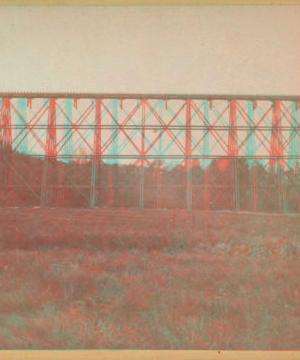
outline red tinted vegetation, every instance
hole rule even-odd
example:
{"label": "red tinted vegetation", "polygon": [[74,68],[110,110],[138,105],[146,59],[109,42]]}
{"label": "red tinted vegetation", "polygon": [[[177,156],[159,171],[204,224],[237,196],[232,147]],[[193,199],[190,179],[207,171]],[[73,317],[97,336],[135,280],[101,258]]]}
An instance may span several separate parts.
{"label": "red tinted vegetation", "polygon": [[[299,168],[297,164],[285,171],[278,166],[277,170],[255,160],[251,167],[244,157],[237,157],[235,162],[222,156],[213,160],[208,167],[209,181],[205,183],[205,172],[196,161],[190,170],[191,176],[192,206],[194,210],[208,209],[204,206],[205,190],[206,185],[210,187],[209,210],[235,210],[234,204],[235,192],[238,191],[239,206],[237,210],[267,213],[299,213],[300,209],[299,184]],[[0,207],[26,207],[43,205],[52,207],[79,208],[87,208],[91,206],[93,164],[89,159],[81,163],[75,158],[70,157],[68,162],[59,161],[53,157],[45,160],[38,156],[26,155],[11,150],[10,146],[3,147],[0,141]],[[109,164],[100,161],[95,168],[94,182],[96,197],[93,207],[106,208],[140,208],[140,200],[141,166]],[[160,200],[160,208],[173,209],[186,209],[187,174],[184,166],[164,166],[158,162],[152,162],[149,166],[145,166],[143,172],[144,183],[143,208],[158,208],[158,193]],[[253,210],[253,193],[254,177],[257,200],[257,210]],[[114,193],[109,207],[108,203],[110,191]],[[285,203],[285,211],[280,207],[281,202]]]}
{"label": "red tinted vegetation", "polygon": [[111,211],[68,209],[40,209],[22,210],[2,209],[0,219],[0,348],[5,349],[31,348],[35,349],[96,348],[183,349],[299,349],[300,306],[299,217],[295,215],[286,216],[174,211]]}

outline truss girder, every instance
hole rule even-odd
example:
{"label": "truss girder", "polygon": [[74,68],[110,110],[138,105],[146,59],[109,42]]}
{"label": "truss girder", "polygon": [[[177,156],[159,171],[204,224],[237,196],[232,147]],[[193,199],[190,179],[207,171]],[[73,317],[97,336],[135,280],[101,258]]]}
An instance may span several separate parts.
{"label": "truss girder", "polygon": [[[66,206],[72,197],[72,188],[76,187],[74,169],[66,171],[64,166],[54,163],[91,163],[89,196],[82,185],[75,190],[94,208],[101,199],[106,198],[106,207],[113,208],[118,201],[122,180],[119,175],[119,166],[130,163],[138,168],[139,206],[142,209],[147,206],[144,193],[150,185],[146,183],[145,169],[154,164],[157,208],[162,208],[162,170],[167,167],[180,166],[187,174],[182,184],[185,188],[185,203],[187,209],[192,210],[194,189],[193,168],[200,165],[204,169],[202,200],[203,209],[210,210],[211,196],[214,180],[208,169],[212,161],[221,159],[226,165],[233,209],[239,212],[243,201],[240,189],[242,185],[238,181],[238,158],[245,158],[252,171],[249,176],[249,188],[251,208],[254,212],[259,211],[257,165],[267,165],[272,173],[275,188],[269,192],[276,194],[278,212],[288,212],[288,206],[285,199],[289,187],[297,188],[299,184],[299,154],[300,146],[299,99],[289,98],[222,97],[210,95],[185,97],[147,96],[94,96],[88,97],[30,96],[11,95],[0,98],[0,137],[1,145],[10,148],[15,155],[5,159],[5,164],[9,163],[9,171],[1,181],[2,186],[11,188],[6,205],[14,204],[14,188],[22,186],[28,188],[35,198],[40,197],[40,205],[47,206],[53,202],[58,206]],[[34,174],[34,169],[28,169],[28,176],[24,177],[17,167],[19,166],[15,159],[21,154],[39,158],[44,161],[43,171],[41,175]],[[109,168],[105,182],[101,177],[101,164],[106,164]],[[57,191],[51,188],[54,180]],[[30,181],[37,181],[34,185]],[[76,175],[81,178],[85,175]]]}

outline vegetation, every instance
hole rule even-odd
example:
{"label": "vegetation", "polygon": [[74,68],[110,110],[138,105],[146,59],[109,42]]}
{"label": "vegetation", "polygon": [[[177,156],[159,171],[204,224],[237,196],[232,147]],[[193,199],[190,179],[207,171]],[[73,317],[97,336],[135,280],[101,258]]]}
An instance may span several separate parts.
{"label": "vegetation", "polygon": [[167,210],[142,212],[125,210],[106,211],[53,209],[16,210],[2,209],[0,220],[0,349],[33,349],[98,348],[179,349],[299,349],[300,303],[299,238],[300,224],[298,215],[293,216],[261,215],[222,213],[212,214],[195,212],[193,216],[185,211]]}
{"label": "vegetation", "polygon": [[[46,182],[42,182],[45,163],[41,158],[17,153],[6,146],[0,150],[0,183],[1,189],[0,206],[39,206],[43,185],[47,196],[47,205],[51,207],[90,207],[92,172],[92,162],[88,160],[84,162],[64,162],[53,159],[48,160]],[[256,162],[251,167],[245,158],[241,157],[236,159],[236,169],[233,162],[228,162],[223,158],[216,159],[208,166],[210,191],[210,210],[234,210],[234,200],[235,187],[238,188],[240,211],[252,211],[254,176],[257,180],[257,186],[258,212],[283,212],[279,201],[285,200],[287,213],[296,213],[300,212],[299,199],[299,174],[296,168],[285,172],[280,168],[276,171]],[[133,165],[111,165],[110,171],[107,163],[100,162],[96,168],[95,184],[97,193],[96,207],[106,207],[109,190],[108,178],[111,176],[114,192],[112,207],[117,208],[139,208],[140,167]],[[161,208],[176,209],[186,209],[186,192],[187,176],[184,166],[159,167],[157,161],[144,168],[144,208],[157,208],[158,181],[160,175],[161,197]],[[205,172],[199,164],[194,164],[191,170],[192,175],[193,199],[193,210],[204,210],[204,198]]]}

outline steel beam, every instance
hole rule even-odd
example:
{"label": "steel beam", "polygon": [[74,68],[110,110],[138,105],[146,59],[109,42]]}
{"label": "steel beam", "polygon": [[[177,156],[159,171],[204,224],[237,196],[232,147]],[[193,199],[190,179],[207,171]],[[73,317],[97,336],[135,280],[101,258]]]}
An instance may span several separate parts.
{"label": "steel beam", "polygon": [[[118,146],[118,138],[119,128],[117,127],[116,129],[112,129],[111,135],[112,139],[112,144],[111,149],[113,157],[109,162],[108,179],[108,184],[107,207],[108,209],[112,209],[114,206],[114,200],[117,194],[118,195],[117,191],[118,175],[118,159],[119,155]],[[115,98],[112,102],[112,120],[111,118],[112,125],[118,125],[118,110],[119,100]]]}
{"label": "steel beam", "polygon": [[255,134],[253,128],[255,125],[255,117],[256,101],[247,101],[248,108],[247,119],[247,129],[246,152],[246,156],[250,156],[248,163],[250,175],[250,190],[251,204],[251,208],[254,213],[258,213],[258,204],[257,181],[257,164],[254,160],[255,152]]}
{"label": "steel beam", "polygon": [[20,152],[25,154],[28,153],[28,144],[27,123],[27,100],[23,98],[19,98],[18,100],[17,98],[17,107],[16,124],[17,128],[16,131],[16,135],[17,143],[20,144],[18,148]]}
{"label": "steel beam", "polygon": [[274,101],[272,104],[272,131],[271,135],[270,156],[270,165],[274,178],[275,186],[276,184],[274,197],[277,204],[277,208],[279,213],[286,213],[287,209],[286,204],[285,177],[283,171],[284,161],[281,157],[284,153],[283,148],[282,129],[281,122],[282,118],[281,101]]}
{"label": "steel beam", "polygon": [[233,161],[231,164],[232,182],[233,186],[232,199],[234,211],[239,212],[240,210],[239,182],[238,169],[237,159],[238,153],[239,148],[237,142],[236,124],[237,120],[236,115],[236,100],[230,100],[229,119],[229,123],[228,146],[228,155],[233,157]]}
{"label": "steel beam", "polygon": [[283,101],[300,101],[300,95],[286,95],[280,94],[276,95],[256,94],[238,94],[240,95],[232,94],[191,94],[149,93],[94,93],[56,92],[0,92],[0,98],[23,98],[34,99],[32,98],[49,99],[53,98],[56,99],[64,99],[68,98],[75,99],[94,99],[94,98],[123,100],[128,99],[153,99],[174,100],[222,100],[226,101],[237,100],[264,101],[274,101],[278,100]]}
{"label": "steel beam", "polygon": [[91,186],[91,190],[90,207],[95,207],[97,203],[97,191],[96,187],[98,180],[99,173],[99,169],[101,166],[101,99],[97,99],[94,101],[95,105],[95,120],[94,125],[95,123],[94,136],[94,141],[93,154],[94,156],[92,164]]}
{"label": "steel beam", "polygon": [[157,209],[161,209],[161,204],[162,184],[162,175],[161,171],[163,164],[161,160],[162,152],[162,138],[163,132],[162,128],[163,120],[163,100],[158,100],[159,102],[158,108],[159,116],[159,125],[158,129],[159,133],[158,146],[158,152],[159,156],[158,161],[157,185]]}
{"label": "steel beam", "polygon": [[14,158],[12,150],[13,150],[12,132],[11,125],[11,98],[3,98],[1,104],[1,117],[2,121],[1,122],[2,132],[1,136],[2,146],[7,149],[7,154],[9,154],[9,165],[7,177],[6,182],[9,187],[9,191],[6,200],[6,206],[13,206],[13,201],[14,195],[13,197],[14,190],[13,186],[14,180]]}
{"label": "steel beam", "polygon": [[41,194],[41,206],[49,206],[50,197],[54,197],[53,194],[53,189],[47,187],[50,174],[52,181],[53,175],[53,170],[57,171],[56,170],[56,159],[57,155],[56,142],[56,99],[52,98],[48,100],[48,119],[47,124],[46,147],[46,152],[44,162],[42,182],[43,186]]}
{"label": "steel beam", "polygon": [[191,105],[191,100],[186,100],[185,105],[186,103],[186,117],[185,150],[185,154],[186,158],[185,160],[186,180],[186,209],[188,210],[192,210],[192,179],[191,158]]}
{"label": "steel beam", "polygon": [[145,101],[141,100],[141,113],[142,111],[141,117],[142,115],[141,123],[142,127],[141,136],[141,154],[143,158],[141,159],[140,166],[140,180],[139,207],[141,211],[144,207],[144,170],[145,142],[145,126],[146,106]]}
{"label": "steel beam", "polygon": [[204,210],[210,210],[210,185],[209,162],[208,158],[206,158],[209,154],[209,136],[210,132],[209,127],[209,101],[205,100],[203,101],[204,105],[204,123],[207,127],[203,132],[203,153],[205,157],[203,161],[204,175],[204,182],[205,186],[204,189],[204,193],[203,206]]}

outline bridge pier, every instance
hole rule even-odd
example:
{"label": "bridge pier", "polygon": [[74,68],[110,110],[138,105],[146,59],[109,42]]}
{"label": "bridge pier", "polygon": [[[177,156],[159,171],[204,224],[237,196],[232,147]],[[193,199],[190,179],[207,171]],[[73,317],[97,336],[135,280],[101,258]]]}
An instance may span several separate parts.
{"label": "bridge pier", "polygon": [[238,161],[236,156],[234,159],[234,210],[235,212],[239,212],[240,210],[240,195],[239,180],[238,165]]}
{"label": "bridge pier", "polygon": [[142,129],[141,136],[142,134],[141,141],[141,153],[142,157],[140,161],[140,172],[139,201],[139,207],[141,211],[144,207],[144,168],[145,158],[144,160],[145,152],[145,123],[146,109],[146,105],[144,100],[141,101],[142,120],[141,125],[142,123]]}
{"label": "bridge pier", "polygon": [[[2,142],[0,145],[4,147],[9,155],[9,162],[4,157],[4,162],[8,167],[8,172],[6,175],[4,171],[3,185],[6,186],[6,195],[9,194],[6,198],[6,206],[13,206],[14,198],[14,187],[13,189],[14,181],[14,160],[12,135],[11,126],[11,98],[4,98],[1,102],[1,109],[0,120],[3,120],[0,123],[3,127],[0,131],[1,138]],[[1,169],[2,168],[2,164],[0,164]]]}
{"label": "bridge pier", "polygon": [[283,149],[282,135],[281,116],[282,118],[281,109],[281,101],[275,100],[277,101],[272,102],[272,131],[271,136],[270,157],[271,159],[270,164],[272,169],[273,167],[275,190],[275,200],[277,204],[277,209],[279,213],[286,213],[287,209],[286,198],[285,184],[284,167],[284,161],[282,158],[284,150]]}
{"label": "bridge pier", "polygon": [[[210,180],[209,165],[209,161],[207,157],[209,154],[209,132],[210,134],[209,125],[209,104],[207,100],[204,100],[204,122],[207,127],[203,134],[203,153],[205,157],[203,160],[202,164],[204,169],[204,183],[203,206],[204,210],[209,211],[210,209]],[[210,103],[212,106],[211,102]]]}
{"label": "bridge pier", "polygon": [[97,205],[97,192],[99,192],[99,189],[97,190],[96,186],[98,182],[99,172],[99,167],[101,167],[101,100],[99,99],[94,100],[95,108],[95,119],[94,126],[95,124],[94,135],[94,142],[93,149],[94,155],[92,164],[91,183],[90,205],[91,209]]}
{"label": "bridge pier", "polygon": [[252,158],[255,154],[255,138],[253,129],[255,125],[255,117],[256,101],[248,101],[247,125],[246,151],[246,156],[250,157],[247,162],[248,162],[249,171],[250,193],[250,205],[252,212],[257,213],[258,211],[258,203],[257,180],[257,162]]}
{"label": "bridge pier", "polygon": [[56,157],[57,153],[56,144],[56,99],[52,98],[47,100],[48,104],[48,115],[46,147],[46,152],[44,161],[42,182],[41,201],[40,199],[41,206],[50,206],[50,197],[54,198],[53,193],[53,185],[50,181],[50,188],[48,187],[49,177],[49,170],[51,171],[50,176],[51,180],[54,180],[56,175]]}
{"label": "bridge pier", "polygon": [[185,149],[185,154],[186,160],[185,158],[186,179],[186,209],[188,210],[192,210],[192,179],[191,158],[191,100],[186,100],[186,128]]}
{"label": "bridge pier", "polygon": [[162,187],[161,180],[161,171],[162,163],[161,159],[162,153],[162,134],[163,134],[161,125],[163,121],[162,119],[163,115],[163,101],[161,100],[159,100],[159,137],[158,141],[159,149],[158,151],[159,155],[158,165],[157,184],[157,209],[160,209],[161,207],[161,185]]}
{"label": "bridge pier", "polygon": [[[66,99],[65,103],[65,107],[63,137],[64,145],[61,151],[63,156],[71,154],[69,153],[73,151],[73,145],[72,138],[73,134],[72,127],[72,111],[73,101],[70,99]],[[58,185],[56,204],[57,207],[62,207],[66,205],[70,205],[68,200],[70,199],[70,192],[69,188],[64,186],[65,171],[68,164],[68,158],[66,163],[64,158],[59,164]],[[73,171],[72,172],[67,180],[67,184],[69,185],[69,183],[73,184]],[[71,129],[71,136],[68,135]],[[71,169],[73,170],[73,165]]]}
{"label": "bridge pier", "polygon": [[[299,121],[299,102],[291,102],[291,118],[290,125],[291,125],[289,137],[289,146],[288,153],[289,157],[288,162],[288,166],[289,170],[293,170],[292,181],[289,182],[294,186],[295,182],[299,186],[299,180],[297,175],[298,161],[297,157],[299,153],[299,146],[300,148],[299,140],[297,137],[298,133],[297,129]],[[299,196],[298,189],[294,192],[294,188],[291,188],[289,192],[289,198],[296,196],[297,200]],[[295,204],[295,200],[290,201],[294,204],[287,210],[294,212],[296,207],[299,208]]]}
{"label": "bridge pier", "polygon": [[238,165],[237,159],[239,147],[238,147],[236,129],[236,100],[230,100],[229,126],[228,147],[228,154],[231,159],[231,171],[232,191],[232,196],[233,208],[235,212],[240,212],[240,199],[239,188]]}
{"label": "bridge pier", "polygon": [[[118,144],[118,135],[119,129],[117,128],[114,130],[113,128],[111,133],[112,139],[112,159],[109,160],[108,177],[108,183],[107,204],[107,208],[110,209],[114,208],[115,200],[118,196],[118,151],[119,153]],[[112,125],[117,127],[118,123],[118,105],[119,101],[116,99],[112,99]]]}
{"label": "bridge pier", "polygon": [[257,213],[258,211],[258,203],[257,184],[257,165],[255,164],[253,164],[251,169],[250,170],[250,179],[251,185],[250,183],[251,189],[250,187],[251,195],[251,206],[252,212]]}

